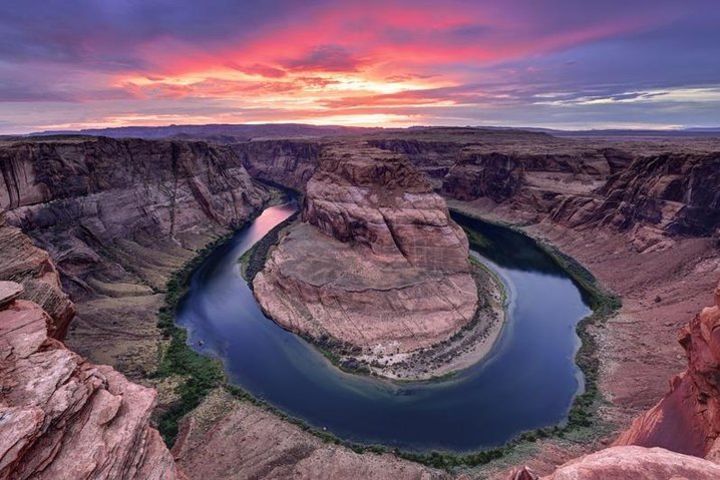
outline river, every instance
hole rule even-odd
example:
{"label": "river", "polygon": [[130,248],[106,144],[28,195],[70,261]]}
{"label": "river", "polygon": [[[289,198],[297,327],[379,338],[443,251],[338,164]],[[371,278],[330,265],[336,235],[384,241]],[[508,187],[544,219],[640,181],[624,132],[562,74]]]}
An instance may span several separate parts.
{"label": "river", "polygon": [[289,414],[347,440],[370,444],[375,443],[417,451],[439,449],[463,452],[499,446],[523,431],[557,424],[565,420],[574,397],[582,388],[582,374],[573,360],[579,344],[575,330],[577,323],[590,312],[577,286],[534,242],[512,230],[478,221],[471,221],[473,229],[483,235],[485,248],[471,252],[503,278],[508,293],[508,321],[493,349],[486,359],[448,379],[425,382],[395,382],[341,372],[310,344],[265,317],[240,272],[239,258],[271,229],[291,215],[297,207],[290,204],[269,207],[253,222],[211,253],[192,276],[188,292],[179,305],[176,322],[188,330],[188,341],[195,350],[221,359],[231,382]]}

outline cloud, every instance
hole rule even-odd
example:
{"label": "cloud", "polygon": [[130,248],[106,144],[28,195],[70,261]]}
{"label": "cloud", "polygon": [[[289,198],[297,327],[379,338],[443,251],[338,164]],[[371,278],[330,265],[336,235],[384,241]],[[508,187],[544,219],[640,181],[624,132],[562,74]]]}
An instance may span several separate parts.
{"label": "cloud", "polygon": [[281,78],[286,76],[287,72],[283,69],[277,68],[264,64],[257,63],[250,65],[239,65],[233,62],[228,62],[226,65],[231,68],[249,75],[255,75],[267,78]]}
{"label": "cloud", "polygon": [[448,0],[441,5],[429,0],[349,0],[341,4],[327,0],[208,0],[201,3],[191,0],[73,0],[7,0],[0,3],[0,105],[6,130],[51,124],[72,116],[75,123],[134,121],[181,117],[252,121],[347,119],[352,115],[427,123],[497,121],[530,124],[617,123],[720,123],[715,90],[720,82],[720,11],[713,0],[618,0],[579,2],[575,0]]}
{"label": "cloud", "polygon": [[282,60],[281,63],[287,69],[299,71],[330,72],[355,72],[364,62],[353,55],[347,48],[337,45],[318,45],[296,58]]}

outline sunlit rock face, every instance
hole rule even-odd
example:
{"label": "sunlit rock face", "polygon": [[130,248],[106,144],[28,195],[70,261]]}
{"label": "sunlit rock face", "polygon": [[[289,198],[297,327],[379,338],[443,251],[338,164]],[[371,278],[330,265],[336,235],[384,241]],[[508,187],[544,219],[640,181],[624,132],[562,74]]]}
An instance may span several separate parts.
{"label": "sunlit rock face", "polygon": [[264,270],[254,280],[255,292],[263,308],[282,326],[317,339],[327,338],[367,351],[386,354],[408,352],[432,345],[447,338],[472,320],[477,304],[477,290],[469,271],[467,239],[461,229],[450,219],[444,202],[417,171],[402,157],[362,145],[326,148],[317,171],[307,185],[301,223],[290,230],[270,256]]}
{"label": "sunlit rock face", "polygon": [[368,249],[375,255],[381,257],[403,257],[411,266],[426,269],[457,271],[468,270],[468,242],[461,228],[449,218],[444,200],[433,192],[425,177],[400,156],[391,155],[371,148],[353,150],[334,147],[327,154],[320,168],[308,183],[302,219],[328,235],[342,242],[349,242],[358,247]]}
{"label": "sunlit rock face", "polygon": [[628,431],[624,432],[617,441],[617,445],[627,445],[658,446],[678,452],[720,461],[720,286],[715,291],[715,305],[704,309],[680,332],[680,342],[686,351],[688,359],[688,367],[686,371],[672,379],[670,392],[654,407],[634,422]]}
{"label": "sunlit rock face", "polygon": [[60,276],[48,253],[34,246],[32,240],[25,235],[18,229],[4,224],[4,217],[0,214],[0,275],[1,279],[10,279],[23,285],[19,296],[24,299],[30,300],[40,305],[50,316],[51,320],[48,324],[48,333],[51,337],[62,340],[66,334],[71,320],[75,314],[75,307],[61,287]]}

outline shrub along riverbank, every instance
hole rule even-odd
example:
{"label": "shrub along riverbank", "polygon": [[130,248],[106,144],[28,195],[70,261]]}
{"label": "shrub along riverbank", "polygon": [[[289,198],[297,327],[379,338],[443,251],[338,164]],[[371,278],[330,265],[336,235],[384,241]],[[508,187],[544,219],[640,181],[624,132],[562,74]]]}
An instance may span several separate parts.
{"label": "shrub along riverbank", "polygon": [[[502,447],[489,450],[465,454],[450,452],[410,452],[377,445],[364,445],[343,440],[326,431],[312,427],[302,420],[290,416],[239,388],[228,384],[220,362],[200,355],[187,345],[187,332],[174,323],[176,307],[187,289],[192,274],[212,250],[229,238],[225,237],[209,245],[172,277],[167,286],[166,302],[159,315],[159,325],[169,342],[156,375],[160,377],[179,376],[183,379],[177,389],[180,399],[160,417],[159,428],[167,443],[171,446],[177,434],[179,420],[198,405],[213,388],[223,387],[239,400],[248,401],[271,412],[329,443],[345,446],[359,453],[393,453],[400,457],[437,468],[474,467],[508,455],[518,446],[549,437],[562,437],[576,430],[595,426],[598,418],[596,414],[601,401],[597,383],[599,368],[596,343],[587,328],[603,321],[621,305],[618,298],[606,293],[590,273],[570,257],[529,237],[534,242],[548,254],[552,260],[574,280],[594,313],[577,324],[577,329],[582,345],[575,360],[585,375],[585,391],[575,399],[567,422],[563,425],[526,432]],[[260,241],[258,247],[248,252],[245,274],[259,271],[270,248],[277,242],[282,228],[280,224]],[[468,231],[471,242],[481,242],[483,237]]]}

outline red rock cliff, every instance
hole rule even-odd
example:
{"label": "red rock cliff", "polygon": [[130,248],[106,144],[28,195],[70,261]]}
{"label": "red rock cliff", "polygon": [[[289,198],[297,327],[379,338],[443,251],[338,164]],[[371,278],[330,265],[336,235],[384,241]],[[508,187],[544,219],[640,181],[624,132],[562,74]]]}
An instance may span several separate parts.
{"label": "red rock cliff", "polygon": [[0,404],[0,478],[7,479],[148,479],[167,480],[179,477],[173,459],[156,430],[149,426],[149,418],[155,402],[155,391],[132,383],[110,367],[93,365],[48,336],[48,327],[53,321],[43,309],[33,302],[14,298],[22,289],[18,283],[0,281],[0,378],[3,388]]}
{"label": "red rock cliff", "polygon": [[715,461],[720,460],[720,374],[720,286],[715,291],[715,305],[704,309],[680,332],[680,342],[686,351],[688,359],[688,367],[686,371],[672,379],[670,392],[652,409],[634,421],[629,430],[623,433],[616,442],[617,445],[659,446],[674,451],[711,459]]}

